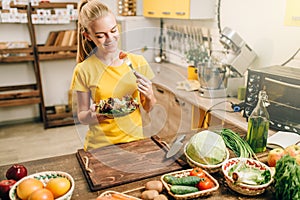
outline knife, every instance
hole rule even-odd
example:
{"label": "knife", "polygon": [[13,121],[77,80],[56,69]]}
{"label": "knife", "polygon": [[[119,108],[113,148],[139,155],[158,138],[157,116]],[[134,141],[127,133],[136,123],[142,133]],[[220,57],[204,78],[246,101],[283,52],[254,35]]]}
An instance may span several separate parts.
{"label": "knife", "polygon": [[[161,139],[158,135],[155,135],[151,136],[151,139],[160,147],[167,152],[171,149],[170,148],[169,146],[165,141],[161,140]],[[172,157],[169,159],[174,159],[180,166],[184,167],[184,168],[189,166],[187,162],[179,157],[177,158]]]}
{"label": "knife", "polygon": [[171,147],[166,156],[166,158],[169,158],[177,154],[180,150],[183,144],[182,141],[185,137],[185,135],[182,135],[178,137],[177,138]]}

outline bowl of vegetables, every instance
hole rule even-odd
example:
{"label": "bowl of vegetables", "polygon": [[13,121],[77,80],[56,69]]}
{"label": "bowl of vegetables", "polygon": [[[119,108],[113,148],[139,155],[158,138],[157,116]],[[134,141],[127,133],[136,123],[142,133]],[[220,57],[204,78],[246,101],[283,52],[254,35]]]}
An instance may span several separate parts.
{"label": "bowl of vegetables", "polygon": [[244,195],[253,196],[258,195],[264,193],[267,187],[272,183],[273,179],[270,168],[265,164],[257,160],[252,159],[248,158],[232,158],[224,162],[222,166],[222,171],[224,175],[226,181],[229,187],[233,190],[239,193]]}
{"label": "bowl of vegetables", "polygon": [[184,146],[184,153],[186,157],[188,164],[192,167],[199,167],[205,170],[210,173],[214,173],[220,171],[222,166],[225,161],[229,159],[229,152],[225,145],[224,141],[220,135],[214,132],[207,130],[198,133],[192,136],[188,143]]}
{"label": "bowl of vegetables", "polygon": [[166,189],[168,193],[172,197],[177,200],[194,199],[198,199],[198,198],[210,195],[214,192],[218,190],[219,186],[218,181],[212,177],[209,173],[204,170],[200,168],[195,168],[191,169],[184,170],[171,172],[161,176],[161,181]]}

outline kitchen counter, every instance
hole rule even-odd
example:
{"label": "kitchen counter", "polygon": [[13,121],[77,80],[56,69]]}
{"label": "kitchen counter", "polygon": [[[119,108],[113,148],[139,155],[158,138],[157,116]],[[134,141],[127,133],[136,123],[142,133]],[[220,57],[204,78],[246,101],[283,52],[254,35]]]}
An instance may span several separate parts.
{"label": "kitchen counter", "polygon": [[[28,170],[28,174],[31,174],[44,171],[63,171],[68,173],[74,178],[75,182],[75,189],[72,196],[72,200],[94,200],[103,192],[109,190],[120,192],[131,190],[139,188],[135,191],[130,192],[127,194],[138,197],[141,195],[142,189],[140,189],[147,181],[152,180],[160,180],[160,175],[145,179],[105,189],[94,192],[90,191],[87,181],[83,173],[80,165],[76,157],[76,153],[67,155],[49,158],[20,163],[24,165]],[[200,199],[209,199],[213,200],[218,199],[225,199],[229,200],[242,199],[254,199],[251,197],[243,196],[235,192],[228,188],[221,172],[218,172],[210,175],[216,178],[220,185],[219,189],[209,196]],[[255,199],[273,199],[274,197],[270,189],[267,189],[265,193],[261,195],[255,197]],[[0,166],[0,180],[5,179],[5,174],[6,170],[11,166],[9,164],[4,166]],[[262,153],[264,154],[258,155],[259,159],[264,162],[266,161],[266,153]],[[233,126],[229,126],[226,128],[232,128],[232,130],[238,131],[244,134],[246,133],[241,130]]]}
{"label": "kitchen counter", "polygon": [[[236,98],[231,97],[217,98],[207,98],[201,97],[198,91],[188,92],[188,91],[176,89],[177,85],[177,82],[182,81],[187,81],[187,69],[171,63],[151,63],[151,66],[155,74],[155,78],[152,81],[153,83],[165,88],[170,91],[174,93],[177,97],[183,99],[187,102],[200,109],[201,110],[206,111],[210,109],[213,110],[209,113],[213,116],[223,121],[223,122],[233,124],[239,128],[245,131],[247,130],[248,124],[245,118],[243,117],[241,112],[233,112],[230,102],[237,104],[241,102]],[[271,135],[275,132],[273,130],[269,130],[269,135]],[[232,112],[226,112],[230,110]]]}

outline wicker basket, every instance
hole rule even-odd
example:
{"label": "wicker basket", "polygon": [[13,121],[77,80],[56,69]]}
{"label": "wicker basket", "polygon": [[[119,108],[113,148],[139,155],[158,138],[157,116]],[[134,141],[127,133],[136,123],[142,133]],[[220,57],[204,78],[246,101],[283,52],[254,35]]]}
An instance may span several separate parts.
{"label": "wicker basket", "polygon": [[195,167],[199,167],[205,170],[210,173],[215,173],[221,170],[221,168],[224,162],[226,162],[229,158],[229,154],[230,156],[228,149],[226,149],[226,157],[223,162],[220,163],[215,165],[208,165],[197,162],[193,160],[188,156],[186,152],[187,144],[186,144],[184,148],[184,153],[186,157],[187,161],[187,162],[190,166],[190,167],[194,168]]}
{"label": "wicker basket", "polygon": [[16,191],[19,184],[24,180],[30,178],[34,178],[40,180],[45,186],[49,181],[49,180],[54,178],[61,177],[67,178],[70,182],[71,183],[71,187],[68,192],[64,195],[60,197],[55,199],[56,200],[70,200],[72,196],[75,187],[75,183],[74,180],[71,175],[65,172],[57,171],[44,171],[46,172],[42,172],[30,175],[27,176],[18,181],[16,184],[14,184],[9,193],[9,196],[11,200],[22,200],[17,196],[17,192]]}
{"label": "wicker basket", "polygon": [[233,181],[233,180],[228,174],[228,173],[232,166],[236,165],[238,163],[242,160],[249,166],[252,167],[262,170],[269,170],[272,174],[271,170],[268,166],[261,162],[260,161],[247,158],[232,158],[223,164],[222,169],[226,182],[231,189],[241,194],[249,196],[255,196],[264,193],[266,188],[272,183],[273,179],[272,176],[268,183],[261,185],[249,185],[241,183],[237,184]]}
{"label": "wicker basket", "polygon": [[188,199],[192,199],[199,198],[205,196],[211,195],[214,191],[218,190],[219,186],[219,184],[216,179],[213,178],[207,171],[203,170],[207,176],[209,178],[213,181],[215,186],[213,188],[206,190],[196,192],[182,195],[178,195],[174,194],[170,191],[171,185],[170,185],[164,181],[164,177],[168,175],[171,175],[177,177],[182,177],[189,176],[190,172],[194,169],[190,169],[186,170],[178,171],[166,174],[165,173],[162,177],[161,175],[161,180],[169,195],[170,195],[176,199],[181,200]]}

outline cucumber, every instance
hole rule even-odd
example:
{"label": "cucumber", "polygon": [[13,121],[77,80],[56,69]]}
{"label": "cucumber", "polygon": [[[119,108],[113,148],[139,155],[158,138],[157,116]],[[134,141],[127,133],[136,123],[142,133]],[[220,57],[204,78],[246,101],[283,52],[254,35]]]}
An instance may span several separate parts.
{"label": "cucumber", "polygon": [[176,185],[172,185],[170,189],[170,190],[173,194],[177,194],[181,195],[191,193],[197,192],[199,191],[197,187],[192,186]]}
{"label": "cucumber", "polygon": [[200,182],[201,178],[196,176],[192,176],[180,177],[180,178],[169,175],[168,175],[164,177],[164,181],[165,181],[170,184],[173,185],[179,185],[190,186],[194,186]]}
{"label": "cucumber", "polygon": [[172,182],[174,182],[176,178],[177,177],[175,177],[171,175],[165,175],[167,176],[163,176],[165,177],[163,178],[165,182],[169,183],[167,184],[172,184]]}

